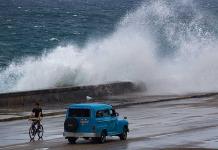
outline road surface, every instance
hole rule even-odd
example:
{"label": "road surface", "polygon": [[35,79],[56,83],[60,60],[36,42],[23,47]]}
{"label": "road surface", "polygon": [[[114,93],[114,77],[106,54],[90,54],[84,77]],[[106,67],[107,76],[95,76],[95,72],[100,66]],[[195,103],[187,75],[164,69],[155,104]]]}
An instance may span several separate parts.
{"label": "road surface", "polygon": [[47,117],[43,119],[43,124],[45,131],[43,140],[29,142],[28,131],[30,124],[27,120],[23,120],[0,123],[0,150],[10,150],[14,149],[19,150],[30,150],[28,149],[43,150],[51,149],[58,150],[70,150],[72,149],[83,150],[87,149],[92,150],[102,150],[100,149],[108,150],[112,149],[127,150],[156,149],[173,148],[188,148],[192,147],[199,148],[211,148],[213,149],[218,148],[218,102],[217,97],[210,97],[206,98],[201,98],[189,99],[166,102],[154,103],[143,105],[137,105],[124,108],[118,110],[120,117],[127,116],[130,123],[130,131],[127,141],[121,141],[116,137],[111,137],[107,138],[107,142],[104,144],[93,144],[92,142],[81,139],[78,141],[76,145],[71,145],[62,137],[64,116]]}

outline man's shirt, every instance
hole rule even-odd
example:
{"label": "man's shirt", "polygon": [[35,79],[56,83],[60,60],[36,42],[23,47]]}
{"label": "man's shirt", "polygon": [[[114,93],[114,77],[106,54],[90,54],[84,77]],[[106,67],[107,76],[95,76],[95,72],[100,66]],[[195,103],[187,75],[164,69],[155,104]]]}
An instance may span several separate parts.
{"label": "man's shirt", "polygon": [[42,109],[40,108],[33,108],[32,112],[34,113],[36,118],[38,118],[41,111],[41,118],[42,116]]}

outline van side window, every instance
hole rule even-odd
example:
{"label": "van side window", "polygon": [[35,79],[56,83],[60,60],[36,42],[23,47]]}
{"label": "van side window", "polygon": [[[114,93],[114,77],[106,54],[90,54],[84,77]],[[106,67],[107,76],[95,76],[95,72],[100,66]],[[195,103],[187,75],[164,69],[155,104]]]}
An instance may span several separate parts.
{"label": "van side window", "polygon": [[108,108],[107,110],[104,110],[104,112],[103,116],[105,117],[109,117],[110,116],[110,112]]}
{"label": "van side window", "polygon": [[96,112],[96,118],[98,118],[103,117],[103,113],[102,110],[100,110]]}
{"label": "van side window", "polygon": [[96,112],[96,118],[104,117],[108,117],[112,115],[110,115],[110,110],[108,109],[104,110],[100,110]]}

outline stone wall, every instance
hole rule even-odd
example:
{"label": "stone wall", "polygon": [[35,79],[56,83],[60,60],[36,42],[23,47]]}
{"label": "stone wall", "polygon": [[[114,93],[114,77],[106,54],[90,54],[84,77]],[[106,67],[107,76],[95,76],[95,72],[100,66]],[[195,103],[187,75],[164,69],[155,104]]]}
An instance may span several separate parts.
{"label": "stone wall", "polygon": [[137,90],[136,86],[133,83],[129,82],[118,82],[116,83],[106,84],[87,86],[70,87],[60,88],[46,89],[42,90],[28,91],[23,92],[5,93],[0,94],[0,108],[7,108],[22,107],[31,105],[36,101],[40,102],[41,103],[45,106],[47,105],[68,103],[75,102],[82,102],[86,101],[86,96],[89,96],[95,98],[101,98],[105,96],[122,94],[130,92]]}

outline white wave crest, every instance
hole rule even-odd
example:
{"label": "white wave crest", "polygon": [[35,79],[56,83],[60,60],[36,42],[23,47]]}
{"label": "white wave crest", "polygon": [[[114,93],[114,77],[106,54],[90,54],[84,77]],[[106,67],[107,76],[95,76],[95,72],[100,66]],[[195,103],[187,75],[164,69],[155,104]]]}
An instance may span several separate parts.
{"label": "white wave crest", "polygon": [[[60,46],[39,58],[27,58],[19,64],[12,64],[5,70],[0,73],[0,87],[1,91],[14,91],[38,89],[67,85],[79,85],[103,83],[115,81],[122,81],[145,82],[149,93],[171,93],[192,92],[213,91],[218,90],[218,64],[216,63],[218,58],[218,41],[216,36],[212,31],[208,30],[204,23],[208,20],[203,14],[196,9],[192,2],[186,1],[171,3],[167,1],[154,1],[150,3],[145,3],[134,12],[127,14],[120,22],[117,26],[116,31],[110,35],[98,40],[91,39],[84,48],[79,48],[72,44],[64,47]],[[184,20],[182,14],[187,12],[191,14]],[[216,28],[212,21],[209,26]]]}

